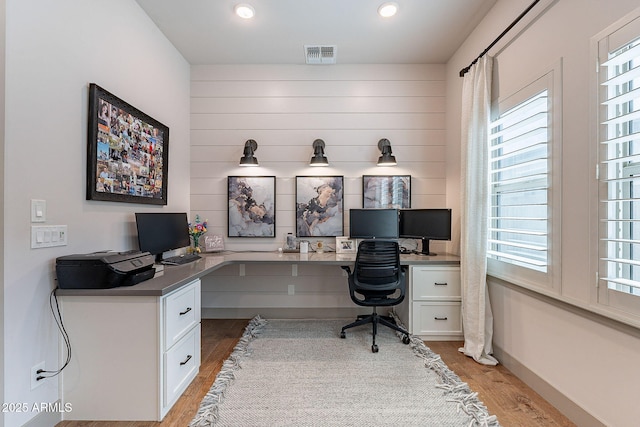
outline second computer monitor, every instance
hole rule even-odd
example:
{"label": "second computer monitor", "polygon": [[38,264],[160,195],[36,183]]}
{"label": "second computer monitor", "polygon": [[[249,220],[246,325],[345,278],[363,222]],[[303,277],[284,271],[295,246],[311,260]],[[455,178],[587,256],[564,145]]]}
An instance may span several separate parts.
{"label": "second computer monitor", "polygon": [[404,209],[400,211],[400,237],[407,238],[417,238],[422,239],[422,249],[421,254],[426,255],[437,255],[429,251],[429,240],[451,240],[451,209]]}
{"label": "second computer monitor", "polygon": [[350,223],[350,238],[355,239],[370,239],[374,238],[383,239],[398,239],[399,235],[399,218],[398,209],[350,209],[349,213]]}

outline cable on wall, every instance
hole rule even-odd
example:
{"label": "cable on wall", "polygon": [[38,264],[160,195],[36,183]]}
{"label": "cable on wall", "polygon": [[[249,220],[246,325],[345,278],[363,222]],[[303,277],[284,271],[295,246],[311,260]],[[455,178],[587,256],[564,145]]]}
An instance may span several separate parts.
{"label": "cable on wall", "polygon": [[65,343],[67,354],[65,361],[61,368],[55,371],[41,370],[37,371],[38,376],[35,380],[39,381],[48,378],[54,377],[61,373],[63,369],[67,367],[71,360],[71,346],[68,334],[63,324],[59,304],[56,293],[57,288],[54,288],[51,293],[49,301],[52,314]]}

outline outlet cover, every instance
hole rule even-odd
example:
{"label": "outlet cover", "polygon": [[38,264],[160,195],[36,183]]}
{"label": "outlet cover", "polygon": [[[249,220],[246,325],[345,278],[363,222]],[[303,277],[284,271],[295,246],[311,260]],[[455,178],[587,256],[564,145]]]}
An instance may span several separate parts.
{"label": "outlet cover", "polygon": [[38,370],[44,370],[45,368],[45,362],[41,362],[31,368],[31,390],[33,390],[43,384],[45,380],[43,378],[39,381],[36,379],[40,374],[37,373]]}

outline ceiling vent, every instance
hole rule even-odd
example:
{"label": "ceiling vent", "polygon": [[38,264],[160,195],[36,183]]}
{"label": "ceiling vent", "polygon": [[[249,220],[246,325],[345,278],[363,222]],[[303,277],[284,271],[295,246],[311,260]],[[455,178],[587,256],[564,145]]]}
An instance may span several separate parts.
{"label": "ceiling vent", "polygon": [[335,64],[336,60],[337,46],[335,45],[305,45],[305,55],[307,64]]}

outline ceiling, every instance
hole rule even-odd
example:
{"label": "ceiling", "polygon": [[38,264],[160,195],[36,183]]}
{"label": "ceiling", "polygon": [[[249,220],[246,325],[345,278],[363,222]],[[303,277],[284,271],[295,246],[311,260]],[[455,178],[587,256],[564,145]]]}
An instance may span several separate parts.
{"label": "ceiling", "polygon": [[[446,63],[460,45],[497,0],[396,0],[400,11],[392,18],[381,18],[376,10],[385,0],[135,0],[190,64],[305,64],[304,44],[336,45],[336,63],[341,64],[417,64]],[[255,8],[255,17],[249,20],[242,19],[234,14],[234,7],[239,3],[249,3]]]}

